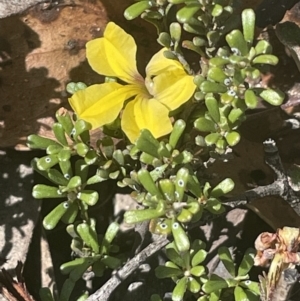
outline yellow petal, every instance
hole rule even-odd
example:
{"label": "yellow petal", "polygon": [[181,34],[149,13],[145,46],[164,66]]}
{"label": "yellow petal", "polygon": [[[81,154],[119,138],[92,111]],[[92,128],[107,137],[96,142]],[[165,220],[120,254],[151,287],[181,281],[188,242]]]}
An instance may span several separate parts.
{"label": "yellow petal", "polygon": [[178,69],[172,71],[163,73],[155,77],[153,80],[152,94],[156,99],[169,108],[169,110],[173,110],[177,108],[184,103],[190,99],[194,92],[196,88],[196,86],[193,81],[193,76],[187,75],[183,69]]}
{"label": "yellow petal", "polygon": [[182,64],[175,60],[167,59],[163,54],[167,49],[168,48],[163,48],[152,57],[146,68],[146,73],[148,77],[151,77],[159,74],[168,70],[170,70],[179,69],[183,71],[183,69]]}
{"label": "yellow petal", "polygon": [[129,139],[132,143],[136,140],[140,133],[140,130],[144,129],[148,129],[153,135],[156,138],[163,136],[171,132],[172,128],[171,122],[168,116],[168,109],[158,101],[154,99],[148,99],[140,95],[138,95],[135,100],[128,103],[125,108],[121,120],[121,126],[123,130]]}
{"label": "yellow petal", "polygon": [[86,45],[86,53],[88,61],[92,68],[101,75],[117,77],[128,83],[133,83],[140,79],[141,77],[136,68],[136,52],[137,48],[134,39],[121,28],[112,22],[109,22],[104,32],[104,37],[89,41]]}
{"label": "yellow petal", "polygon": [[114,82],[95,85],[93,85],[83,90],[76,92],[69,100],[71,107],[75,111],[79,118],[91,123],[93,128],[96,128],[105,124],[113,122],[117,117],[123,107],[124,101],[141,92],[135,86],[129,85],[124,86]]}

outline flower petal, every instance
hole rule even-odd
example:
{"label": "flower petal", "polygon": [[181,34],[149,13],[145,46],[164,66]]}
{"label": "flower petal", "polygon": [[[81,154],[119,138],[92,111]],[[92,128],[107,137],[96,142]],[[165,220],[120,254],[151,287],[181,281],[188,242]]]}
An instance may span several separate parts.
{"label": "flower petal", "polygon": [[193,76],[187,75],[183,69],[175,70],[163,73],[157,76],[153,80],[152,95],[160,102],[169,108],[169,110],[174,110],[184,103],[188,101],[194,93],[196,86],[193,81],[194,80]]}
{"label": "flower petal", "polygon": [[121,120],[121,126],[123,130],[129,139],[132,143],[136,140],[140,133],[140,130],[144,129],[148,129],[153,135],[156,138],[163,136],[171,132],[172,126],[170,119],[168,116],[168,109],[163,105],[155,99],[150,99],[146,98],[141,95],[138,95],[135,100],[128,103],[125,108]]}
{"label": "flower petal", "polygon": [[126,100],[140,92],[141,91],[132,85],[128,85],[124,86],[114,82],[110,82],[112,83],[108,83],[93,85],[83,90],[80,90],[73,95],[69,100],[71,106],[78,116],[80,118],[92,124],[92,128],[96,128],[105,124],[113,122],[117,117],[123,106],[125,100]]}
{"label": "flower petal", "polygon": [[112,76],[117,77],[128,83],[133,83],[138,80],[142,80],[141,75],[138,73],[136,65],[136,55],[137,47],[133,38],[113,22],[109,22],[106,27],[103,37],[89,41],[86,45],[86,55],[90,65],[97,73],[107,76]]}
{"label": "flower petal", "polygon": [[167,50],[167,48],[163,48],[152,57],[148,64],[146,68],[146,73],[148,77],[151,77],[159,74],[165,71],[169,70],[178,69],[183,70],[181,63],[175,60],[169,59],[165,57],[163,53]]}

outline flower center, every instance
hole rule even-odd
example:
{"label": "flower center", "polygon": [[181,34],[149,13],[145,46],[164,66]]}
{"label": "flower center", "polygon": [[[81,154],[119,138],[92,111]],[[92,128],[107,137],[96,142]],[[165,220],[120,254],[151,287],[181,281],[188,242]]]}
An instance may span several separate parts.
{"label": "flower center", "polygon": [[154,83],[152,79],[148,77],[146,77],[145,82],[145,87],[146,87],[148,91],[151,96],[154,96]]}

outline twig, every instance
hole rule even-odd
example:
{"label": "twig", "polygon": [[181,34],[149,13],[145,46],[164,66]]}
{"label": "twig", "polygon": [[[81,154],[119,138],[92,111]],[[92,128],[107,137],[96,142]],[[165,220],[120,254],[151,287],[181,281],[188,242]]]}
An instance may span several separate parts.
{"label": "twig", "polygon": [[[145,240],[147,244],[149,241],[150,240],[146,239],[147,234],[151,234],[149,232],[149,221],[146,221],[138,223],[135,226],[135,238],[134,243],[132,249],[132,254],[135,255],[136,255],[141,251],[145,244]],[[151,235],[149,235],[150,237],[148,238],[151,238]]]}
{"label": "twig", "polygon": [[264,142],[265,161],[270,167],[274,172],[276,176],[276,180],[271,184],[264,186],[259,186],[253,189],[246,191],[242,194],[224,201],[225,212],[219,215],[215,215],[205,210],[200,221],[190,226],[190,229],[206,223],[226,214],[231,210],[237,207],[241,207],[246,205],[252,201],[261,198],[268,196],[279,196],[289,203],[290,206],[294,209],[296,213],[300,216],[300,204],[299,197],[296,192],[292,189],[290,185],[285,171],[280,158],[276,144],[273,140],[270,139]]}
{"label": "twig", "polygon": [[154,254],[166,245],[170,241],[164,236],[160,237],[152,243],[150,244],[138,254],[134,257],[128,262],[118,271],[98,290],[87,299],[87,301],[107,301],[112,293],[121,282],[123,281],[140,266],[140,264],[146,260],[146,259]]}

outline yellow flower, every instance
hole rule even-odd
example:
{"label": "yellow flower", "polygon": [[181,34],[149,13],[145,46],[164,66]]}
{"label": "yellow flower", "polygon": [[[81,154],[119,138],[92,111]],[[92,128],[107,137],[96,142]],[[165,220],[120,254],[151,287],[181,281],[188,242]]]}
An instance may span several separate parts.
{"label": "yellow flower", "polygon": [[121,127],[132,143],[136,140],[141,129],[149,129],[155,138],[171,133],[172,125],[168,112],[174,110],[187,101],[193,94],[196,86],[193,82],[193,76],[188,75],[178,61],[168,59],[163,56],[164,48],[155,54],[146,67],[146,78],[144,79],[139,73],[136,66],[136,53],[137,47],[133,38],[113,22],[109,22],[102,37],[88,42],[86,46],[88,62],[95,71],[102,75],[116,77],[125,83],[111,82],[93,85],[83,90],[76,92],[69,100],[71,106],[79,118],[91,123],[94,129],[114,121],[122,110],[126,100],[131,100],[125,104],[121,119]]}

